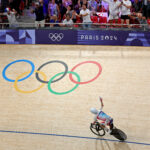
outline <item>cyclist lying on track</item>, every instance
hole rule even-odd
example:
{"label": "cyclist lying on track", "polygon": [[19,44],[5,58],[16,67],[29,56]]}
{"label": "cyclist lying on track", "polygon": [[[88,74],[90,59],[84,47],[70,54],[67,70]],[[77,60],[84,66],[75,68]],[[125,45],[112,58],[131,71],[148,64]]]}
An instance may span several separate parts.
{"label": "cyclist lying on track", "polygon": [[[101,97],[99,97],[101,104],[101,109],[99,111],[95,108],[92,108],[90,109],[91,113],[95,114],[94,118],[94,122],[91,124],[95,124],[97,120],[102,120],[101,125],[107,132],[111,134],[111,132],[114,127],[113,122],[113,118],[112,118],[102,111],[103,107],[104,106],[103,101]],[[106,125],[110,127],[110,129],[107,128]]]}

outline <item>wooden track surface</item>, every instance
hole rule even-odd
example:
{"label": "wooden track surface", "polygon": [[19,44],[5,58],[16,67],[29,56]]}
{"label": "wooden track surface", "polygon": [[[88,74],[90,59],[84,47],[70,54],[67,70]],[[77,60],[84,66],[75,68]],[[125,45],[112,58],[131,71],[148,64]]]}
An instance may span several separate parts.
{"label": "wooden track surface", "polygon": [[[0,78],[0,150],[149,150],[150,148],[150,47],[125,47],[103,46],[72,46],[50,45],[0,45],[0,71],[1,73],[6,65],[15,60],[22,59],[26,59],[32,61],[34,64],[36,69],[44,63],[53,60],[60,60],[65,62],[68,66],[69,70],[79,63],[85,61],[96,61],[102,65],[102,73],[96,80],[88,84],[80,85],[77,89],[70,93],[65,95],[56,95],[49,92],[46,84],[39,91],[28,94],[20,93],[14,89],[14,84],[3,79],[2,72]],[[99,108],[100,104],[98,100],[98,96],[102,96],[104,101],[104,111],[109,115],[113,117],[115,126],[121,129],[127,134],[128,138],[126,143],[121,143],[117,141],[111,141],[116,139],[109,135],[103,136],[106,140],[96,137],[89,129],[89,125],[93,120],[93,116],[89,111],[91,107]],[[82,81],[86,81],[92,78],[97,74],[98,70],[97,66],[93,64],[84,64],[75,70],[80,76]],[[24,62],[21,62],[14,64],[8,68],[6,74],[9,78],[16,79],[17,76],[31,69],[30,65]],[[36,79],[34,74],[29,78],[17,84],[19,88],[26,91],[34,89],[42,84]],[[52,88],[56,91],[67,91],[76,85],[68,79],[68,74],[63,79],[53,84]],[[46,66],[41,69],[46,75],[48,80],[57,73],[64,71],[64,67],[60,64],[54,63]]]}

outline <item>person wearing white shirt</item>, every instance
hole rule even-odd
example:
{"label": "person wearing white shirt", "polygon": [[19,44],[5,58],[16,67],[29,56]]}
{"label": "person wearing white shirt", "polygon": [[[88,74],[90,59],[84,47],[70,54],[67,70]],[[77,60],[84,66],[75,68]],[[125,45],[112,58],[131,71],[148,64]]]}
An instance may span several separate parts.
{"label": "person wearing white shirt", "polygon": [[109,7],[109,14],[110,12],[109,17],[109,22],[112,23],[113,23],[113,20],[115,20],[115,23],[118,23],[119,15],[119,9],[121,5],[121,2],[118,0],[102,0],[108,3]]}
{"label": "person wearing white shirt", "polygon": [[82,8],[80,12],[80,16],[82,17],[83,21],[84,25],[83,23],[83,28],[89,27],[88,28],[90,27],[92,22],[90,17],[90,13],[89,8],[88,10],[86,4],[84,4],[83,3]]}
{"label": "person wearing white shirt", "polygon": [[130,16],[131,14],[131,10],[130,9],[132,5],[130,0],[124,0],[122,1],[121,10],[121,24],[122,24],[126,21],[127,26],[128,24],[128,28],[130,28],[129,23]]}
{"label": "person wearing white shirt", "polygon": [[16,18],[16,13],[17,13],[15,9],[10,10],[10,8],[6,8],[6,11],[8,11],[4,13],[0,13],[7,16],[9,23],[9,27],[14,28],[14,27],[18,27],[19,26],[17,21]]}
{"label": "person wearing white shirt", "polygon": [[70,14],[66,14],[66,19],[63,20],[63,26],[65,26],[69,27],[73,25],[73,22],[71,18],[70,19]]}

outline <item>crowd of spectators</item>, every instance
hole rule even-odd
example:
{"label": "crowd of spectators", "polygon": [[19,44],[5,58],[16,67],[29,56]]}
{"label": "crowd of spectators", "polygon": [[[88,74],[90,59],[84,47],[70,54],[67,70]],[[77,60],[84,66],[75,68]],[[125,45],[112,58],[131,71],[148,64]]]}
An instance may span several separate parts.
{"label": "crowd of spectators", "polygon": [[[36,18],[35,19],[35,26],[38,27],[51,26],[49,27],[57,26],[72,26],[74,22],[75,23],[84,23],[83,27],[88,28],[86,27],[90,27],[92,23],[107,23],[114,24],[117,26],[119,24],[126,24],[126,27],[130,28],[132,23],[133,24],[145,24],[149,23],[150,17],[150,0],[9,0],[4,10],[7,14],[6,14],[9,21],[10,23],[11,21],[11,17],[9,16],[10,14],[19,18],[22,14],[23,16],[23,11],[25,8],[30,10],[31,13],[35,13]],[[108,18],[105,16],[101,15],[101,13],[105,13],[108,14]],[[63,23],[60,25],[58,25],[58,23]],[[51,23],[50,25],[48,24]]]}

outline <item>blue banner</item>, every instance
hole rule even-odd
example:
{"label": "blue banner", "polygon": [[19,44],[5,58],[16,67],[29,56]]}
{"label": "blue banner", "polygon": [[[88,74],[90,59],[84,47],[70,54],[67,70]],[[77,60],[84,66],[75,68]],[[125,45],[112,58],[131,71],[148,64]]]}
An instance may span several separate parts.
{"label": "blue banner", "polygon": [[35,44],[35,30],[0,30],[0,44]]}
{"label": "blue banner", "polygon": [[77,44],[77,31],[75,30],[48,30],[44,29],[46,30],[36,30],[36,44]]}
{"label": "blue banner", "polygon": [[79,30],[78,33],[78,40],[77,44],[88,45],[117,45],[138,46],[150,46],[150,33],[148,32],[141,32],[123,31],[115,31],[109,30],[111,31],[97,30],[98,31],[94,30],[93,31],[87,30]]}
{"label": "blue banner", "polygon": [[49,29],[25,30],[19,29],[21,30],[0,30],[0,44],[68,44],[72,45],[76,44],[85,45],[106,45],[135,46],[150,46],[150,32],[146,32],[142,31],[143,32],[137,31],[127,31],[101,30],[55,30]]}

